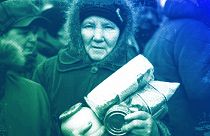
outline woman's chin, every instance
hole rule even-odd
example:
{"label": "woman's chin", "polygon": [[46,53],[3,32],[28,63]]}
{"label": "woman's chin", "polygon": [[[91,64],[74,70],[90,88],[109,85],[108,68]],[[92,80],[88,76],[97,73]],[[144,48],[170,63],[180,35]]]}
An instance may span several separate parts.
{"label": "woman's chin", "polygon": [[104,59],[107,55],[107,53],[103,50],[94,50],[93,52],[93,50],[89,52],[89,55],[92,60],[99,61]]}

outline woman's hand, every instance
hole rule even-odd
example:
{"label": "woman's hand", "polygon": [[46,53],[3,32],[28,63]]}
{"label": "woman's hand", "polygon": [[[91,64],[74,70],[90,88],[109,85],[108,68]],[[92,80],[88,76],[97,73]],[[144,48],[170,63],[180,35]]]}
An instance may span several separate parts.
{"label": "woman's hand", "polygon": [[80,129],[74,129],[76,130],[67,131],[69,132],[63,135],[66,136],[90,136],[88,135],[95,136],[101,136],[105,133],[105,129],[104,126],[102,126],[98,129],[90,134],[89,131],[91,129],[92,125],[92,123],[90,122],[84,126],[83,127],[82,125]]}
{"label": "woman's hand", "polygon": [[61,131],[64,136],[90,136],[88,135],[95,136],[102,136],[105,131],[104,127],[102,125],[91,109],[87,107],[82,107],[82,103],[78,103],[74,105],[71,108],[60,115],[59,118],[61,121]]}
{"label": "woman's hand", "polygon": [[87,131],[88,133],[88,129],[89,131],[92,126],[92,122],[91,124],[90,122],[82,126],[80,127],[82,128],[72,129],[71,127],[71,129],[67,127],[65,128],[66,127],[61,127],[62,132],[64,136],[83,136]]}
{"label": "woman's hand", "polygon": [[69,129],[65,131],[66,130],[62,130],[63,135],[66,136],[90,136],[88,135],[95,136],[101,136],[105,133],[105,129],[104,126],[102,126],[93,132],[90,133],[89,130],[91,129],[92,125],[92,123],[90,122],[86,124],[79,129],[74,129],[76,130],[72,129]]}
{"label": "woman's hand", "polygon": [[123,131],[129,132],[129,135],[140,136],[159,136],[159,134],[157,126],[151,115],[149,113],[142,111],[138,111],[131,113],[125,116],[125,121],[127,122],[122,128]]}

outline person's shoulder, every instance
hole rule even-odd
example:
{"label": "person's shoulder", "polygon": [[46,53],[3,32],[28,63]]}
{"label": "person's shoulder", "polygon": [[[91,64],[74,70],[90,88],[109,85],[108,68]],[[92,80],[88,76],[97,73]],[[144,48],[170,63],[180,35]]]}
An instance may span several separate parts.
{"label": "person's shoulder", "polygon": [[[187,28],[185,29],[192,30],[196,30],[198,28],[205,29],[209,27],[203,22],[199,20],[188,18],[182,18],[174,20],[170,20],[164,25],[167,26],[173,26],[171,27],[177,30],[177,28],[183,29]],[[191,29],[188,29],[189,28]]]}
{"label": "person's shoulder", "polygon": [[26,78],[18,74],[11,71],[10,70],[7,74],[7,84],[9,87],[9,88],[13,90],[16,89],[17,91],[26,93],[28,92],[32,93],[36,93],[36,91],[41,90],[43,90],[43,87],[38,83],[36,83],[36,82]]}
{"label": "person's shoulder", "polygon": [[25,87],[33,89],[33,88],[38,89],[42,89],[42,86],[38,83],[32,80],[28,79],[24,77],[20,77],[22,76],[18,77],[19,79],[19,81],[20,85],[25,86]]}
{"label": "person's shoulder", "polygon": [[205,33],[209,33],[209,29],[207,25],[201,21],[195,19],[185,18],[180,18],[182,19],[168,20],[161,25],[159,32],[160,36],[165,37],[167,39],[174,39],[181,37],[179,36],[189,37],[194,36],[198,36]]}
{"label": "person's shoulder", "polygon": [[16,88],[18,93],[22,96],[24,96],[24,101],[27,101],[33,104],[34,105],[39,104],[36,102],[41,101],[42,103],[42,105],[49,103],[48,102],[47,94],[46,94],[45,90],[42,85],[36,82],[21,76],[18,76],[17,78],[18,80],[13,88],[14,90],[14,87]]}
{"label": "person's shoulder", "polygon": [[179,35],[184,37],[186,38],[190,38],[195,40],[195,39],[199,40],[204,39],[209,39],[210,37],[210,30],[208,26],[209,25],[207,25],[203,22],[198,20],[192,19],[183,19],[182,24],[179,31]]}
{"label": "person's shoulder", "polygon": [[58,53],[58,54],[52,57],[46,59],[42,64],[45,65],[49,65],[53,63],[62,62],[66,63],[64,62],[69,61],[67,62],[71,61],[74,62],[75,58],[70,55],[68,48],[63,48],[65,49],[61,49]]}
{"label": "person's shoulder", "polygon": [[51,57],[46,59],[43,63],[46,64],[48,64],[56,62],[58,58],[58,55]]}
{"label": "person's shoulder", "polygon": [[24,77],[19,77],[19,87],[20,85],[22,89],[21,89],[25,94],[29,94],[32,98],[33,95],[34,99],[36,97],[44,96],[45,98],[46,93],[45,95],[45,90],[42,85],[36,82],[31,80]]}
{"label": "person's shoulder", "polygon": [[51,69],[55,66],[53,65],[56,65],[58,59],[58,55],[48,58],[41,63],[37,66],[37,70],[42,70],[42,68],[45,72],[47,69]]}

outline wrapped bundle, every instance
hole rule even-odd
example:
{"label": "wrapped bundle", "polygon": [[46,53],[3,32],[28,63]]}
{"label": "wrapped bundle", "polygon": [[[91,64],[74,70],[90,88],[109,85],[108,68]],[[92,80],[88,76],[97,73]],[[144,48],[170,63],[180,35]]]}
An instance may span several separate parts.
{"label": "wrapped bundle", "polygon": [[146,84],[154,79],[153,72],[154,70],[152,65],[144,56],[140,55],[138,55],[110,76],[96,87],[89,93],[85,99],[87,103],[90,107],[96,114],[99,118],[99,119],[103,119],[104,116],[106,111],[112,106],[117,103],[119,103],[126,99],[127,97],[135,92],[140,88],[143,88]]}
{"label": "wrapped bundle", "polygon": [[123,103],[125,103],[130,109],[135,111],[136,110],[140,111],[140,110],[148,112],[156,118],[158,118],[164,116],[164,113],[167,112],[167,102],[175,92],[179,86],[181,84],[174,82],[155,81],[151,81],[142,89],[139,90],[131,96],[126,99]]}

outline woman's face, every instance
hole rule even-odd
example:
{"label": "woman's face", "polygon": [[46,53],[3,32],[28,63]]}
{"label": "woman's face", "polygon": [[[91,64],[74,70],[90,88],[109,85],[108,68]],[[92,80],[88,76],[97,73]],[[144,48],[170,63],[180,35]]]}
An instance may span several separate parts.
{"label": "woman's face", "polygon": [[108,55],[110,54],[110,53],[116,45],[120,32],[119,28],[111,21],[107,19],[101,17],[95,16],[90,16],[83,21],[81,27],[81,33],[85,49],[87,53],[90,57],[92,60],[99,61],[103,59]]}

